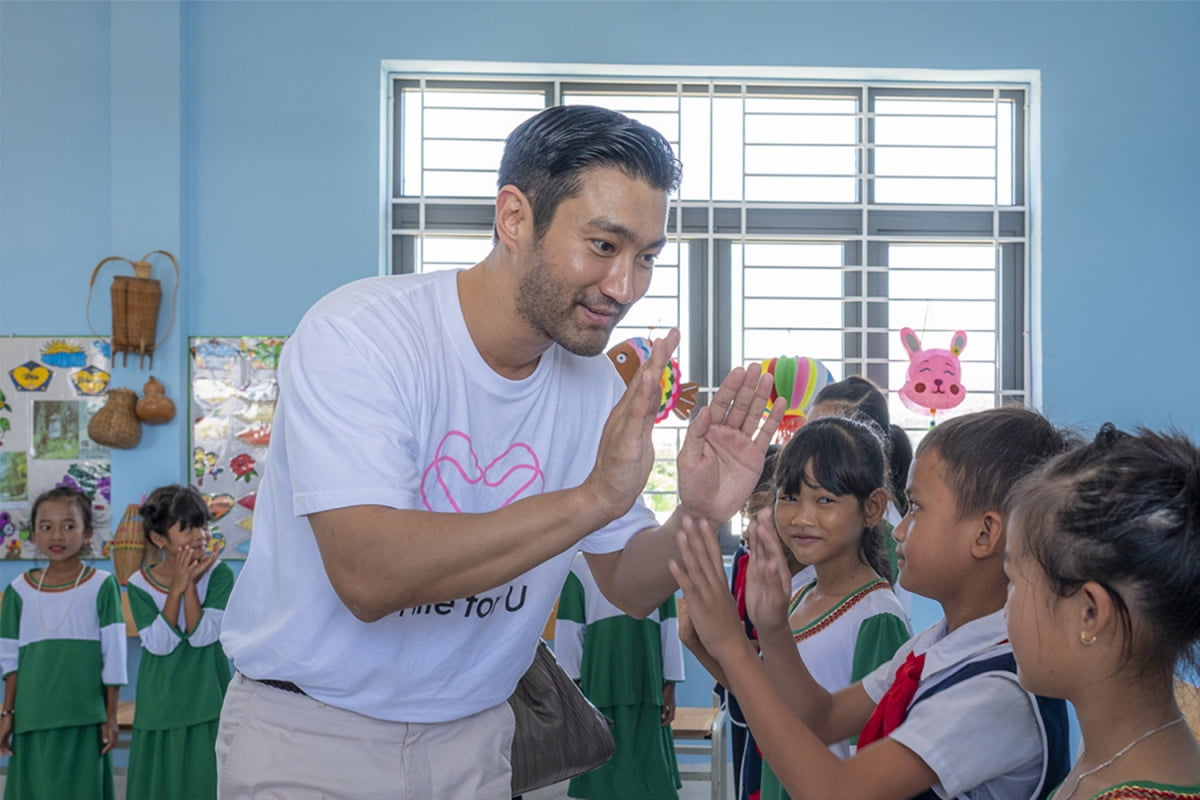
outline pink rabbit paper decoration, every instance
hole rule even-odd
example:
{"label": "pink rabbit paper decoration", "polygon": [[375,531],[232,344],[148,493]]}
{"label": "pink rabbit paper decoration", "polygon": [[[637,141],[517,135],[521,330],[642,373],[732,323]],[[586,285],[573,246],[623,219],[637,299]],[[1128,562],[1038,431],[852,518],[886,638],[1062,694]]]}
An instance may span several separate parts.
{"label": "pink rabbit paper decoration", "polygon": [[905,406],[914,411],[930,415],[931,420],[938,412],[956,407],[962,402],[967,391],[961,380],[961,365],[958,357],[966,346],[967,337],[964,331],[958,330],[952,335],[950,349],[922,349],[920,340],[913,329],[906,327],[901,330],[901,339],[910,361],[904,385],[899,391],[899,395]]}

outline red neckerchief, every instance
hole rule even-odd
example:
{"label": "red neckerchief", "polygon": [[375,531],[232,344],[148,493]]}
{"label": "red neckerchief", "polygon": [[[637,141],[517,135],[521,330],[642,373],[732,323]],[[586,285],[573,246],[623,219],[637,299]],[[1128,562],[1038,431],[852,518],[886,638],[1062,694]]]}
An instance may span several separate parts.
{"label": "red neckerchief", "polygon": [[882,697],[858,737],[858,749],[870,743],[886,737],[904,721],[908,707],[917,691],[925,661],[925,653],[918,656],[910,652],[903,664],[898,668],[892,684]]}
{"label": "red neckerchief", "polygon": [[[925,653],[918,656],[910,652],[905,661],[898,669],[892,684],[882,697],[858,737],[857,747],[861,748],[872,742],[886,737],[905,720],[908,708],[918,689],[925,661]],[[1006,643],[1008,639],[1002,639],[997,645]]]}

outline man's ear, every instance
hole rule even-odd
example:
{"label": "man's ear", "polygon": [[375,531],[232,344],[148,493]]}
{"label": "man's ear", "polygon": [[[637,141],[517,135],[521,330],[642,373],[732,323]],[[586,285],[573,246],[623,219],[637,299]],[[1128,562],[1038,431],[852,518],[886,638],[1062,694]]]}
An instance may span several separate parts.
{"label": "man's ear", "polygon": [[873,491],[863,503],[864,520],[868,528],[878,525],[886,512],[888,501],[888,496],[885,490],[881,488]]}
{"label": "man's ear", "polygon": [[500,188],[497,194],[495,208],[495,228],[498,241],[510,251],[516,251],[522,249],[524,243],[533,237],[533,218],[531,206],[526,195],[514,185],[506,184]]}
{"label": "man's ear", "polygon": [[979,521],[979,528],[972,542],[971,552],[974,557],[980,559],[1003,554],[1005,547],[1003,517],[998,511],[990,510],[983,514]]}

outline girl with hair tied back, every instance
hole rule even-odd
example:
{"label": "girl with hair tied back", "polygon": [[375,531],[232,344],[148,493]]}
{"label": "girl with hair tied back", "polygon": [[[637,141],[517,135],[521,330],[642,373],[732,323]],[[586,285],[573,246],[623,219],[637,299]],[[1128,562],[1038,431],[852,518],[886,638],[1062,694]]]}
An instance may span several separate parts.
{"label": "girl with hair tied back", "polygon": [[231,677],[229,663],[219,641],[224,611],[235,578],[229,566],[218,560],[219,551],[209,548],[210,510],[204,497],[192,486],[170,485],[156,488],[141,508],[146,539],[160,554],[160,560],[132,575],[128,583],[130,606],[143,650],[138,674],[137,699],[127,783],[128,800],[153,800],[169,797],[179,800],[211,800],[216,797],[217,772],[214,749],[222,700]]}
{"label": "girl with hair tied back", "polygon": [[1133,436],[1106,423],[1091,444],[1054,459],[1020,483],[1009,498],[1010,519],[1005,568],[1010,580],[1007,625],[1021,683],[1031,692],[1068,699],[1078,711],[1083,743],[1078,760],[1053,797],[1057,800],[1114,800],[1200,798],[1200,749],[1183,718],[1174,696],[1174,674],[1181,662],[1196,663],[1200,623],[1200,451],[1184,435],[1140,430]]}

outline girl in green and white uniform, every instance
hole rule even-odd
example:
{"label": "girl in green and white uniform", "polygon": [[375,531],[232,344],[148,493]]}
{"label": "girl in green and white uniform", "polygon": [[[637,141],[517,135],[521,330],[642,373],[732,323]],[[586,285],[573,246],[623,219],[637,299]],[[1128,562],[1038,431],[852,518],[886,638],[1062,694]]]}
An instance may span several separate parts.
{"label": "girl in green and white uniform", "polygon": [[192,487],[173,485],[156,489],[140,510],[148,542],[160,551],[161,559],[130,577],[128,588],[131,609],[143,648],[137,684],[138,700],[128,776],[127,800],[211,800],[216,797],[215,743],[220,710],[231,675],[228,661],[219,642],[223,612],[233,584],[233,570],[218,560],[218,552],[208,552],[210,511],[203,497]]}
{"label": "girl in green and white uniform", "polygon": [[595,582],[582,553],[577,553],[559,600],[555,636],[555,654],[566,673],[579,682],[583,693],[612,720],[616,752],[610,761],[593,771],[570,781],[567,796],[589,800],[675,800],[681,785],[670,726],[675,714],[675,684],[684,680],[682,646],[679,637],[675,596],[670,597],[645,619],[632,619],[606,599]]}
{"label": "girl in green and white uniform", "polygon": [[5,679],[4,701],[0,714],[0,753],[10,756],[5,787],[5,800],[59,800],[63,798],[114,798],[111,752],[117,741],[117,710],[119,686],[126,682],[126,643],[118,583],[110,573],[90,567],[82,561],[82,553],[92,534],[91,501],[78,490],[60,487],[39,495],[32,508],[32,540],[48,561],[47,566],[26,571],[6,588],[0,613],[0,667]]}

